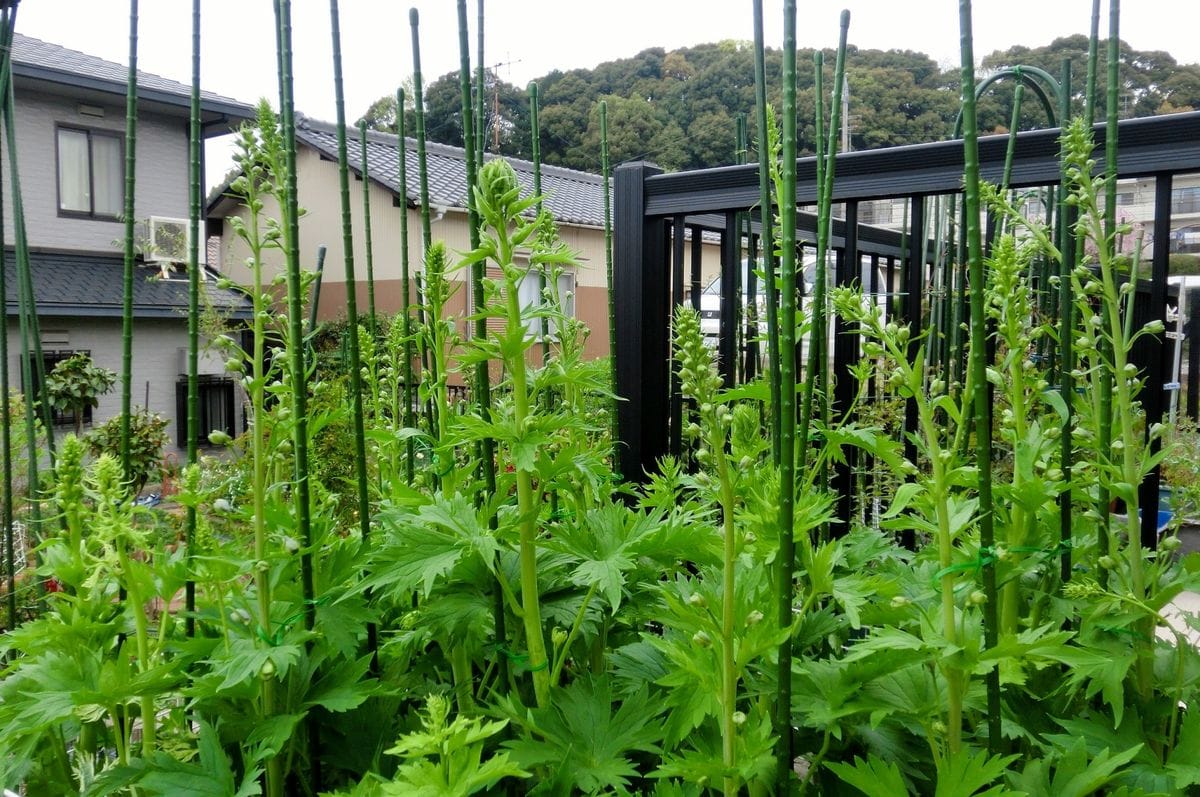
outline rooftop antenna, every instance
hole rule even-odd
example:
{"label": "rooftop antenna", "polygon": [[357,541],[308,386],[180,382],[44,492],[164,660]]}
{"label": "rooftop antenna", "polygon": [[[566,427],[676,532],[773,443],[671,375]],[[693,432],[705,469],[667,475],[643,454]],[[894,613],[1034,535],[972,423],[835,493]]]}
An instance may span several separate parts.
{"label": "rooftop antenna", "polygon": [[502,67],[510,67],[515,64],[521,63],[522,59],[516,59],[497,63],[489,67],[488,70],[491,74],[493,79],[493,109],[492,131],[493,145],[492,149],[493,153],[498,153],[500,146],[499,101],[499,85],[498,69]]}

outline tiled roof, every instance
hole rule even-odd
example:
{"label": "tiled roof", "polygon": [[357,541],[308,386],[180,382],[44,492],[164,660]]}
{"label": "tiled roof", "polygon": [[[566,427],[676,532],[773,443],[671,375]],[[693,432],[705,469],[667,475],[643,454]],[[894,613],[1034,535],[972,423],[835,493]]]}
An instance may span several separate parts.
{"label": "tiled roof", "polygon": [[[542,165],[542,185],[546,208],[559,223],[602,227],[604,223],[603,180],[600,175],[554,166]],[[466,208],[465,150],[444,144],[426,143],[430,204],[452,208]],[[396,135],[369,131],[367,138],[368,169],[371,178],[395,193],[399,193],[399,161]],[[335,160],[337,156],[337,139],[334,125],[306,118],[297,117],[297,138]],[[407,195],[410,202],[419,202],[419,175],[416,140],[410,138],[406,140]],[[523,193],[531,194],[533,187],[533,162],[508,158],[515,171]],[[349,165],[354,173],[360,173],[361,153],[358,129],[347,128],[347,154]],[[498,156],[486,155],[485,161]]]}
{"label": "tiled roof", "polygon": [[[70,85],[103,85],[124,94],[127,78],[128,66],[14,32],[12,50],[13,70],[19,76],[42,78]],[[190,103],[191,89],[190,85],[138,70],[138,93],[154,99],[172,98]],[[231,98],[202,90],[202,102],[206,107],[220,106],[223,111],[243,111],[247,117],[253,113],[250,106]]]}
{"label": "tiled roof", "polygon": [[[122,256],[56,252],[30,252],[30,262],[35,298],[39,316],[64,316],[117,317],[122,316],[124,260]],[[135,267],[133,304],[135,318],[185,318],[188,306],[188,282],[184,276],[163,280],[157,267],[139,264]],[[219,288],[211,275],[201,282],[201,307],[210,306],[234,318],[250,318],[249,298],[239,291]],[[5,256],[6,298],[7,311],[10,316],[18,313],[17,279],[13,254],[10,250]]]}

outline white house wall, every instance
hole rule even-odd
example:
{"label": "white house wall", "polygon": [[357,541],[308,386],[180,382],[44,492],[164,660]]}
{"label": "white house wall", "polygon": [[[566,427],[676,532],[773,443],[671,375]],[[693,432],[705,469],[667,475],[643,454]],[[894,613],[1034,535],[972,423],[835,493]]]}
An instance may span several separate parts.
{"label": "white house wall", "polygon": [[[125,106],[103,105],[90,98],[84,102],[90,106],[103,108],[104,118],[79,114],[80,100],[52,95],[21,93],[19,82],[16,99],[17,143],[24,210],[29,246],[42,248],[107,253],[120,253],[125,226],[120,221],[84,219],[58,216],[56,125],[125,132]],[[142,112],[139,117],[136,146],[136,219],[143,223],[150,215],[184,218],[188,215],[187,137],[183,120]],[[12,244],[13,236],[9,162],[5,148],[0,147],[3,157],[4,224],[6,242]]]}
{"label": "white house wall", "polygon": [[[186,323],[169,319],[136,321],[133,334],[131,400],[134,410],[145,407],[169,420],[167,452],[179,452],[176,444],[181,423],[186,423],[186,418],[177,418],[176,383],[182,375],[180,352],[188,346]],[[111,391],[101,398],[93,414],[92,429],[121,413],[122,323],[119,318],[43,317],[39,319],[44,350],[89,351],[95,364],[114,371],[118,378]],[[8,327],[10,359],[9,365],[11,390],[23,390],[20,354],[20,336],[18,323],[11,319]],[[234,415],[235,433],[242,429],[243,405],[241,387],[235,387]],[[201,358],[212,365],[215,358],[210,354]],[[59,434],[71,431],[71,427],[58,427]],[[149,386],[149,401],[147,405],[147,382]],[[201,430],[202,436],[211,430]]]}

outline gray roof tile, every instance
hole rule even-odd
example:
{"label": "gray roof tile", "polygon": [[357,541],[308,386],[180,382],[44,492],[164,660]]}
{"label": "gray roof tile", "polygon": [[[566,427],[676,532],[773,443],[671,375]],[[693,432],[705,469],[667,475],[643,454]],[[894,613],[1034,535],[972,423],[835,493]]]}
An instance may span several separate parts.
{"label": "gray roof tile", "polygon": [[[30,262],[35,298],[39,315],[64,316],[118,317],[122,316],[124,260],[122,256],[56,252],[30,252]],[[135,267],[133,304],[135,318],[185,318],[188,306],[188,283],[184,278],[164,280],[158,278],[159,268],[140,264]],[[201,281],[201,306],[211,306],[235,318],[250,318],[250,300],[243,292],[219,288],[213,278]],[[17,282],[13,252],[5,254],[6,302],[8,315],[16,315],[18,308]]]}
{"label": "gray roof tile", "polygon": [[[603,180],[600,175],[554,166],[542,165],[542,186],[546,208],[559,223],[602,227],[604,222]],[[426,146],[430,204],[456,208],[466,208],[465,149],[429,142]],[[367,138],[368,169],[371,178],[395,193],[399,193],[399,161],[396,135],[369,131]],[[333,159],[337,158],[337,139],[335,125],[297,116],[297,138]],[[412,204],[419,201],[418,159],[415,138],[406,140],[407,198]],[[533,162],[509,158],[524,194],[531,194],[533,186]],[[350,167],[356,174],[360,172],[361,153],[358,129],[347,128],[347,156]],[[485,161],[499,156],[486,155]]]}

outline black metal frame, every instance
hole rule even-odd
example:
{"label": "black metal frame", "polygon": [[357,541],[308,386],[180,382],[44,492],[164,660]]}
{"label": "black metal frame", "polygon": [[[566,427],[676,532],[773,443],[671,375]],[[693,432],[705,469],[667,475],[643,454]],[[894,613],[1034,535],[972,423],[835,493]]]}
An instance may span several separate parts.
{"label": "black metal frame", "polygon": [[[757,207],[759,199],[758,165],[751,164],[666,174],[653,164],[638,162],[619,166],[614,173],[614,287],[617,331],[616,364],[622,442],[620,471],[636,481],[653,468],[657,459],[678,445],[671,429],[680,423],[679,401],[672,404],[669,340],[669,308],[673,293],[681,302],[682,235],[674,246],[675,287],[671,286],[670,230],[691,229],[693,248],[693,297],[695,301],[700,230],[720,234],[723,270],[723,307],[741,307],[734,286],[743,245],[733,220]],[[922,292],[926,279],[925,198],[960,193],[963,170],[963,142],[947,141],[888,149],[838,154],[832,202],[845,204],[847,218],[834,221],[830,243],[841,266],[835,273],[839,285],[857,280],[859,254],[885,264],[889,295],[901,279],[899,316],[914,327],[914,344],[920,333]],[[1200,172],[1200,112],[1122,121],[1119,127],[1118,178],[1156,177],[1155,241],[1169,240],[1172,174]],[[1058,128],[1017,134],[1009,183],[1010,187],[1056,186],[1061,178]],[[857,224],[859,201],[909,197],[911,210],[906,234]],[[857,341],[846,335],[837,335],[831,365],[836,386],[833,400],[838,407],[850,399],[847,367],[858,357]],[[1165,320],[1168,246],[1155,246],[1146,320]],[[981,176],[996,182],[1002,176],[1009,136],[987,136],[978,140]],[[1148,385],[1162,385],[1167,346],[1144,338],[1145,348],[1134,357],[1144,370]],[[803,206],[817,203],[816,159],[797,160],[797,203]],[[729,380],[734,360],[734,326],[723,311],[719,347],[723,375]],[[1163,417],[1164,391],[1147,389],[1142,395],[1149,425]],[[815,216],[800,212],[798,238],[802,243],[815,241]],[[1157,469],[1142,487],[1144,499],[1158,493]],[[1152,540],[1156,513],[1146,512],[1142,536]],[[1098,153],[1103,151],[1105,132],[1100,124],[1093,130]],[[848,487],[848,470],[835,475],[834,485]]]}

